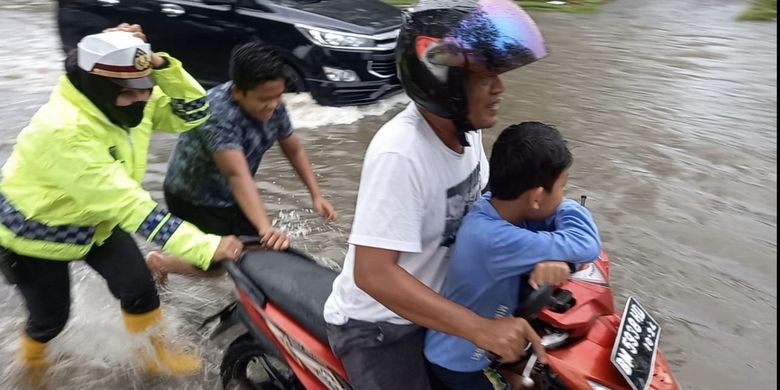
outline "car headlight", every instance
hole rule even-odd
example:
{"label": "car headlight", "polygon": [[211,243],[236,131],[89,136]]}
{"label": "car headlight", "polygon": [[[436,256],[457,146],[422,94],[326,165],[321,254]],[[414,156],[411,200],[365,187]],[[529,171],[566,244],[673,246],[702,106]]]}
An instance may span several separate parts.
{"label": "car headlight", "polygon": [[374,40],[367,36],[311,27],[302,25],[295,25],[301,31],[314,43],[320,46],[336,48],[371,48],[375,46]]}

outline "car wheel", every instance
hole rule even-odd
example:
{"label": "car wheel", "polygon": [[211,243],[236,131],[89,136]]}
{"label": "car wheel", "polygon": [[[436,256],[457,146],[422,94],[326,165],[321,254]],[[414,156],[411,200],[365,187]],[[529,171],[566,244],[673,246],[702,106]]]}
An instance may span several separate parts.
{"label": "car wheel", "polygon": [[293,67],[289,64],[285,64],[283,70],[286,78],[285,87],[285,92],[303,92],[307,91],[306,85],[304,80],[300,73]]}

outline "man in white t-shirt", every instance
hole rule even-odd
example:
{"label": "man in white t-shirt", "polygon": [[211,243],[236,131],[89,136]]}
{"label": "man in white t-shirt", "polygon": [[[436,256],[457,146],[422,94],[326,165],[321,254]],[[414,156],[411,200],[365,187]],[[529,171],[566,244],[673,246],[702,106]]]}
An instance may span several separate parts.
{"label": "man in white t-shirt", "polygon": [[537,336],[525,320],[518,318],[487,319],[439,295],[446,273],[448,252],[464,214],[487,184],[488,168],[480,129],[494,127],[503,89],[499,74],[533,62],[546,55],[543,38],[530,17],[510,0],[421,0],[414,8],[405,12],[397,49],[399,77],[412,103],[377,132],[366,152],[349,246],[342,272],[335,281],[324,311],[331,347],[344,363],[353,388],[360,390],[430,389],[423,353],[425,327],[464,338],[510,362],[521,356],[528,341],[532,341],[543,360],[544,354]]}

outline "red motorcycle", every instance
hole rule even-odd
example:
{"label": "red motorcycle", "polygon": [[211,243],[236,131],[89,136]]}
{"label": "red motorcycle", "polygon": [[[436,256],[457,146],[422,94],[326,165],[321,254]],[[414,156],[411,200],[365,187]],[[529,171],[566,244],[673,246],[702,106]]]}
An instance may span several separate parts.
{"label": "red motorcycle", "polygon": [[[219,319],[219,324],[213,333],[212,338],[242,322],[248,331],[235,339],[225,351],[221,365],[221,375],[225,388],[335,390],[351,389],[344,367],[328,346],[323,308],[337,273],[318,264],[305,254],[292,249],[285,252],[247,251],[238,262],[224,264],[236,287],[237,301],[203,323]],[[523,385],[529,388],[585,390],[622,389],[679,389],[678,385],[670,370],[668,363],[658,349],[660,326],[635,298],[630,298],[622,315],[615,311],[609,281],[609,260],[603,252],[597,260],[576,270],[568,282],[556,289],[546,286],[531,293],[515,314],[528,319],[540,335],[548,354],[548,364],[539,364],[531,349],[521,362]]]}

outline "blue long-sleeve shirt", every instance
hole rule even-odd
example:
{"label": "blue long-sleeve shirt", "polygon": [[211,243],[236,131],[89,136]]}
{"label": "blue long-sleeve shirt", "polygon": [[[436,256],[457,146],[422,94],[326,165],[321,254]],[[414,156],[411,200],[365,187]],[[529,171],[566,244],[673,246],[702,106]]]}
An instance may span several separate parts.
{"label": "blue long-sleeve shirt", "polygon": [[[598,257],[601,247],[598,231],[588,210],[573,200],[564,200],[553,215],[544,221],[530,221],[515,225],[502,218],[490,202],[491,193],[487,193],[477,201],[464,219],[453,248],[443,293],[445,297],[466,307],[487,318],[510,316],[517,309],[521,285],[519,276],[531,272],[537,263],[554,260],[576,263],[590,262]],[[465,372],[479,371],[490,365],[485,352],[467,340],[440,332],[429,330],[426,337],[425,354],[430,362],[454,371]]]}

